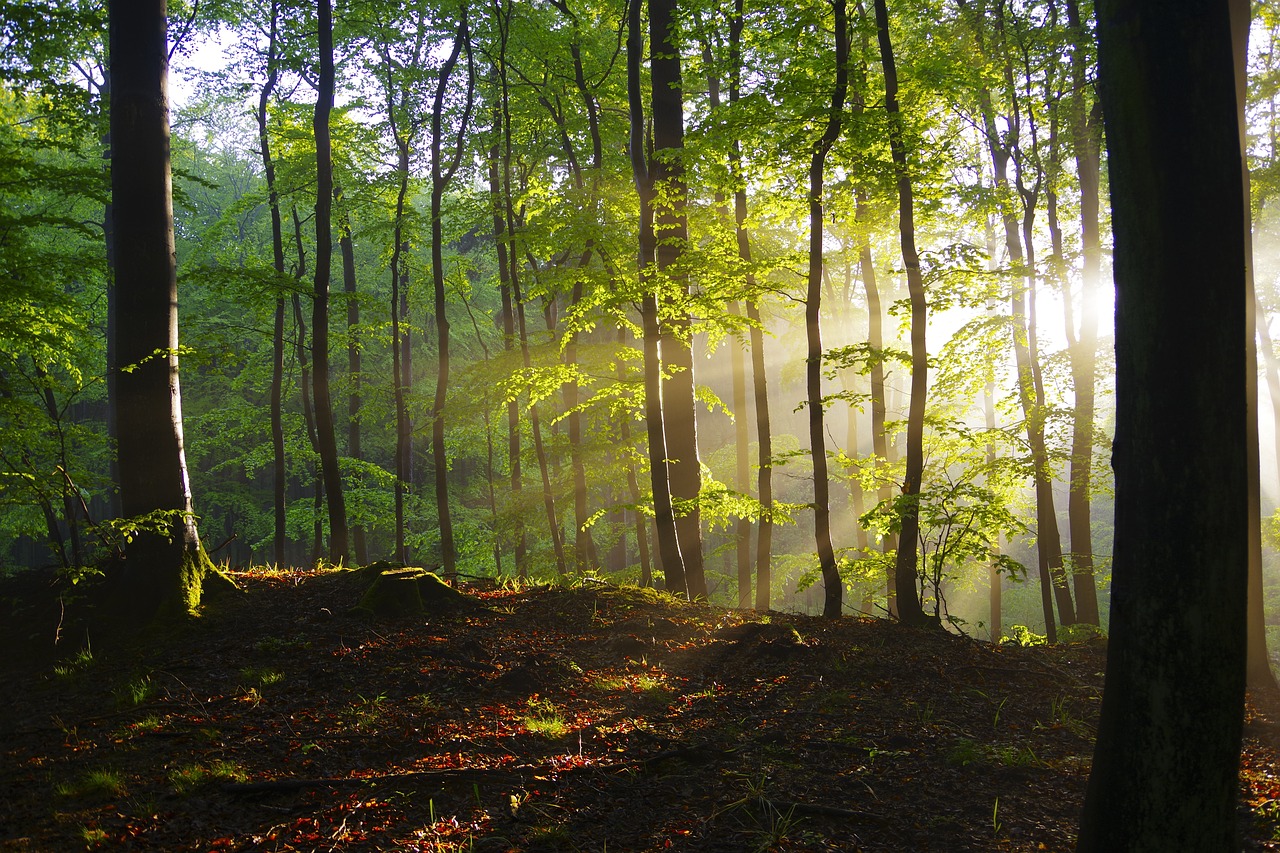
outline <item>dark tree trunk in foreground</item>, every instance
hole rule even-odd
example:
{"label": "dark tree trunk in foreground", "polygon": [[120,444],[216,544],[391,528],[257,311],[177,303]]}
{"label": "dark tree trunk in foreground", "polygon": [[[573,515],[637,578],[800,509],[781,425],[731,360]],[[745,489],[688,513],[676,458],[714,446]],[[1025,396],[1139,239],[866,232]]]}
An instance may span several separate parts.
{"label": "dark tree trunk in foreground", "polygon": [[208,564],[196,528],[184,451],[179,382],[176,267],[171,190],[167,84],[166,4],[161,0],[116,2],[109,6],[111,96],[112,184],[115,250],[116,332],[118,445],[121,505],[126,518],[166,512],[161,531],[141,531],[128,546],[122,580],[122,598],[132,617],[143,622],[160,615],[179,615],[193,610],[200,602],[201,582]]}
{"label": "dark tree trunk in foreground", "polygon": [[[1100,78],[1111,177],[1116,291],[1117,422],[1113,456],[1116,484],[1111,631],[1104,698],[1078,849],[1082,851],[1237,851],[1235,811],[1245,682],[1247,570],[1246,341],[1245,201],[1232,55],[1232,38],[1227,3],[1114,0],[1099,8]],[[1193,252],[1184,243],[1188,232],[1197,235]]]}
{"label": "dark tree trunk in foreground", "polygon": [[822,354],[820,319],[823,261],[823,212],[822,197],[826,155],[840,134],[842,113],[847,92],[848,70],[848,32],[845,0],[833,0],[835,39],[835,84],[824,132],[812,149],[809,176],[809,223],[810,227],[808,284],[806,297],[807,379],[807,398],[809,433],[814,485],[815,543],[824,585],[824,617],[838,618],[842,611],[843,586],[837,569],[830,531],[830,505],[825,442],[824,409],[821,390]]}
{"label": "dark tree trunk in foreground", "polygon": [[891,153],[897,177],[900,219],[899,228],[902,255],[907,277],[910,305],[911,377],[906,452],[906,466],[902,490],[902,520],[894,574],[898,618],[909,625],[926,622],[917,590],[917,571],[919,524],[919,496],[923,471],[923,431],[927,384],[927,358],[926,341],[927,307],[915,239],[913,190],[909,173],[897,96],[898,83],[885,0],[875,0],[875,11],[885,82]]}
{"label": "dark tree trunk in foreground", "polygon": [[328,311],[332,249],[332,149],[329,123],[334,99],[334,75],[332,9],[330,0],[319,0],[318,7],[320,75],[314,122],[317,168],[316,231],[316,253],[312,326],[312,374],[318,450],[327,502],[329,525],[329,558],[336,563],[346,561],[349,555],[347,523],[343,484],[340,472],[330,385]]}

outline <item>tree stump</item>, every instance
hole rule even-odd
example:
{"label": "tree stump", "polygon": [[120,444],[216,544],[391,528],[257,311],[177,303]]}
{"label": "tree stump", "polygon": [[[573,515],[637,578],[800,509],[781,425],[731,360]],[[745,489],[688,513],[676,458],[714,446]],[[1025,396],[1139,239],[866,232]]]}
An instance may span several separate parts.
{"label": "tree stump", "polygon": [[370,586],[354,609],[356,612],[382,618],[396,618],[408,616],[419,616],[429,612],[439,612],[472,605],[473,599],[450,586],[436,574],[420,567],[398,567],[379,570]]}

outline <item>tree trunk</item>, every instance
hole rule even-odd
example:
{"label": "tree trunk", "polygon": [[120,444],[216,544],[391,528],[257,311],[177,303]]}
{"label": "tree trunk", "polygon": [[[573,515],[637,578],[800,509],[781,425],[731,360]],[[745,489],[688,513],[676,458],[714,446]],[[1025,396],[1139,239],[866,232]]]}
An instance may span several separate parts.
{"label": "tree trunk", "polygon": [[[762,322],[755,290],[756,280],[748,270],[745,280],[746,288],[750,295],[746,303],[753,381],[753,394],[758,450],[757,496],[762,510],[757,530],[755,610],[766,611],[770,608],[771,588],[772,485],[771,448],[771,431],[766,369],[764,356]],[[734,208],[736,240],[739,258],[749,267],[751,262],[750,240],[746,229],[747,201],[742,163],[741,141],[734,137],[730,151],[731,170],[735,179]],[[741,47],[744,18],[744,0],[734,0],[734,10],[730,22],[730,62],[729,103],[734,106],[740,99],[742,64]]]}
{"label": "tree trunk", "polygon": [[146,622],[158,616],[187,614],[199,606],[202,579],[209,565],[197,532],[184,450],[179,378],[176,268],[171,191],[167,83],[166,5],[162,0],[113,4],[109,5],[112,167],[111,175],[117,318],[115,333],[118,451],[122,513],[129,519],[164,512],[159,530],[142,530],[127,547],[121,598],[133,619]]}
{"label": "tree trunk", "polygon": [[[744,349],[736,335],[728,347],[731,377],[731,405],[734,416],[735,472],[735,488],[745,496],[750,496],[749,426],[745,417],[747,408]],[[750,609],[752,601],[751,519],[744,516],[736,521],[733,536],[735,547],[735,563],[730,568],[736,576],[737,604],[740,609]],[[737,81],[740,47],[740,27],[735,31],[731,22],[730,44],[730,61],[734,66],[730,73],[731,103],[737,100]],[[721,107],[720,82],[718,75],[709,69],[707,78],[709,106],[714,115]],[[728,218],[727,196],[718,187],[715,192],[715,203],[718,216],[723,220]],[[729,155],[732,174],[737,178],[741,168],[740,148]],[[704,66],[712,70],[714,65],[710,44],[704,41],[702,47]],[[734,317],[741,317],[741,307],[736,299],[727,304],[727,312]]]}
{"label": "tree trunk", "polygon": [[[515,345],[515,318],[511,295],[510,269],[508,255],[513,248],[506,230],[505,206],[503,201],[506,184],[500,175],[499,138],[505,138],[503,108],[500,102],[493,110],[493,142],[489,150],[489,168],[488,175],[497,253],[504,352],[511,353]],[[522,484],[521,463],[521,450],[518,401],[512,399],[507,404],[508,463],[510,480],[511,503],[518,507]],[[527,579],[527,554],[522,511],[512,512],[515,563],[518,577]],[[501,175],[509,174],[509,161],[501,158]]]}
{"label": "tree trunk", "polygon": [[329,123],[334,99],[333,29],[331,0],[318,0],[319,56],[319,85],[314,121],[317,167],[316,234],[316,254],[312,324],[313,393],[316,417],[317,442],[326,496],[329,525],[329,558],[337,564],[349,560],[348,533],[343,483],[340,470],[330,387],[328,310],[332,248],[332,149]]}
{"label": "tree trunk", "polygon": [[[339,244],[342,261],[344,292],[347,302],[348,363],[350,388],[348,396],[348,455],[356,460],[362,459],[360,414],[361,402],[361,343],[358,338],[360,318],[353,240],[349,216],[344,210],[339,231]],[[369,561],[363,525],[357,524],[350,527],[351,542],[354,560],[362,566]],[[341,199],[341,189],[335,189],[335,202]]]}
{"label": "tree trunk", "polygon": [[1246,390],[1248,434],[1246,438],[1249,479],[1249,527],[1247,639],[1247,683],[1250,690],[1275,696],[1280,690],[1271,668],[1267,647],[1262,569],[1260,451],[1258,432],[1258,404],[1257,309],[1258,303],[1254,278],[1251,190],[1251,181],[1248,169],[1247,136],[1248,43],[1252,4],[1238,0],[1231,0],[1230,7],[1235,67],[1238,131],[1241,146],[1240,157],[1244,166],[1243,183],[1246,259],[1247,362],[1248,366]]}
{"label": "tree trunk", "polygon": [[[656,277],[660,305],[666,292],[679,301],[688,295],[687,273],[679,267],[688,237],[684,151],[684,112],[680,46],[676,40],[676,0],[649,0],[650,59],[653,149],[647,173],[655,193],[650,200],[654,216]],[[689,599],[706,599],[707,593],[701,539],[699,497],[702,477],[697,445],[691,324],[687,309],[681,305],[670,321],[659,326],[661,362],[675,369],[662,375],[661,388],[670,489],[674,504],[679,504],[676,521]]]}
{"label": "tree trunk", "polygon": [[823,135],[813,146],[809,174],[809,222],[810,228],[806,323],[807,355],[806,369],[808,418],[814,486],[814,516],[816,549],[824,585],[824,616],[837,619],[842,613],[843,585],[837,569],[830,531],[830,502],[825,443],[824,410],[821,387],[823,357],[820,325],[823,261],[823,210],[822,197],[826,155],[840,134],[842,113],[847,92],[848,40],[845,0],[832,0],[835,34],[835,85]]}
{"label": "tree trunk", "polygon": [[901,528],[894,572],[898,617],[905,624],[922,624],[929,621],[923,612],[917,591],[919,518],[919,496],[923,472],[923,431],[927,384],[927,354],[926,341],[927,307],[915,239],[913,190],[907,164],[901,116],[897,99],[898,83],[885,0],[875,0],[875,14],[886,88],[885,108],[889,118],[890,147],[897,178],[900,220],[899,227],[901,248],[907,279],[910,304],[911,378],[906,451],[906,462],[901,501]]}
{"label": "tree trunk", "polygon": [[[457,559],[449,500],[448,479],[448,461],[445,443],[445,414],[450,368],[450,334],[444,278],[442,212],[443,194],[459,165],[463,150],[463,140],[470,115],[474,84],[466,7],[464,3],[450,54],[440,71],[432,109],[431,174],[431,190],[430,199],[432,276],[438,351],[438,367],[432,414],[432,453],[442,566],[446,573],[455,573]],[[442,144],[444,99],[454,69],[464,46],[466,48],[468,68],[466,112],[457,130],[455,148],[449,165],[442,165]]]}
{"label": "tree trunk", "polygon": [[[1246,206],[1228,7],[1184,0],[1114,0],[1099,9],[1100,87],[1110,165],[1116,292],[1115,532],[1109,654],[1098,736],[1077,848],[1081,851],[1238,851],[1236,807],[1245,681],[1248,573],[1247,360]],[[1183,235],[1196,234],[1195,251],[1187,251]]]}
{"label": "tree trunk", "polygon": [[401,269],[401,259],[409,254],[410,245],[404,234],[404,217],[409,181],[409,144],[407,138],[396,137],[398,185],[392,236],[392,253],[389,264],[390,282],[390,304],[393,400],[395,430],[394,461],[395,476],[394,491],[395,530],[394,549],[395,559],[403,564],[409,562],[406,539],[405,498],[412,485],[412,422],[408,411],[407,398],[411,383],[411,336],[405,331],[407,307],[408,272]]}
{"label": "tree trunk", "polygon": [[668,473],[663,401],[661,392],[657,295],[653,272],[656,250],[652,201],[654,185],[645,151],[644,114],[640,79],[644,39],[641,27],[641,2],[636,0],[628,7],[627,75],[630,128],[628,150],[639,203],[638,270],[641,298],[642,341],[646,426],[651,485],[659,559],[666,589],[677,594],[688,596],[685,564],[675,523]]}
{"label": "tree trunk", "polygon": [[[859,255],[860,271],[866,293],[868,316],[868,346],[872,359],[869,371],[872,449],[878,465],[892,462],[885,426],[887,413],[885,387],[883,315],[869,234],[863,234]],[[892,569],[886,573],[886,611],[891,618],[898,618],[895,575]],[[855,221],[865,226],[869,219],[867,190],[861,184],[855,191],[856,198]],[[892,487],[886,478],[881,478],[876,500],[882,505],[887,505],[893,500]],[[887,533],[881,538],[881,551],[887,555],[898,550],[897,534]]]}
{"label": "tree trunk", "polygon": [[[1069,353],[1075,402],[1072,414],[1072,438],[1068,506],[1071,565],[1078,621],[1100,625],[1092,543],[1091,510],[1092,467],[1095,426],[1095,378],[1098,335],[1097,297],[1100,290],[1102,253],[1099,220],[1100,168],[1100,127],[1096,116],[1090,116],[1085,107],[1085,89],[1089,84],[1085,50],[1091,39],[1083,25],[1076,0],[1066,0],[1066,10],[1074,44],[1071,63],[1072,91],[1069,103],[1071,132],[1080,191],[1080,214],[1082,265],[1081,296],[1081,318],[1078,333],[1070,331]],[[1068,292],[1063,299],[1069,303],[1070,297]]]}
{"label": "tree trunk", "polygon": [[286,482],[287,478],[282,407],[284,362],[285,298],[284,293],[285,265],[282,222],[267,120],[267,109],[278,80],[276,59],[279,2],[273,2],[268,37],[267,78],[260,93],[257,114],[260,148],[268,194],[272,233],[273,268],[276,275],[274,286],[278,293],[275,302],[272,345],[272,375],[270,395],[270,409],[273,456],[273,558],[277,568],[286,565],[285,551],[287,538],[286,513]]}

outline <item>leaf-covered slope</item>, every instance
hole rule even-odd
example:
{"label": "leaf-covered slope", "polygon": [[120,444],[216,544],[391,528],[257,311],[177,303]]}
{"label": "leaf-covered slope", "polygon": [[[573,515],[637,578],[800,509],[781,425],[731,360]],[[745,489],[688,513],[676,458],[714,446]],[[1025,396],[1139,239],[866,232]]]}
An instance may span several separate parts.
{"label": "leaf-covered slope", "polygon": [[[1088,769],[1105,653],[1100,644],[1031,649],[1000,647],[878,621],[750,614],[674,602],[655,592],[593,585],[572,589],[467,589],[482,604],[400,621],[374,621],[347,614],[365,589],[357,573],[237,575],[248,588],[175,634],[132,645],[94,638],[93,655],[47,659],[58,607],[31,608],[34,589],[21,590],[5,634],[33,650],[10,656],[5,682],[14,701],[0,713],[0,849],[43,851],[98,847],[167,850],[940,850],[1069,850]],[[1252,743],[1251,797],[1265,809],[1272,754]]]}

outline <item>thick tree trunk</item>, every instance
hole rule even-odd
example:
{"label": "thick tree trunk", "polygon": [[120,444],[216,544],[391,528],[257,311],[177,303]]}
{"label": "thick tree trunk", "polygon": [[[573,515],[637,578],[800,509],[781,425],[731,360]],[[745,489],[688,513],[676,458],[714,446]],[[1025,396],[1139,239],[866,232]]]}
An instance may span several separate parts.
{"label": "thick tree trunk", "polygon": [[176,267],[171,190],[167,82],[166,6],[162,0],[110,3],[109,24],[111,91],[112,189],[116,308],[115,341],[119,471],[122,512],[128,519],[163,512],[162,531],[142,530],[127,547],[122,583],[122,600],[133,618],[145,622],[161,615],[183,615],[199,606],[202,579],[209,565],[198,537],[184,452],[179,380]]}
{"label": "thick tree trunk", "polygon": [[837,619],[842,613],[843,585],[837,569],[831,537],[829,485],[825,444],[824,407],[821,387],[823,354],[821,340],[820,316],[823,272],[823,210],[822,197],[826,155],[840,134],[842,113],[847,93],[848,70],[848,27],[844,0],[832,0],[835,35],[835,85],[823,136],[814,144],[809,171],[809,224],[810,228],[806,323],[807,357],[806,365],[808,422],[814,485],[814,524],[816,549],[824,585],[824,616]]}
{"label": "thick tree trunk", "polygon": [[328,311],[332,248],[332,147],[329,123],[334,99],[333,29],[331,0],[318,0],[319,60],[319,87],[314,119],[317,171],[316,230],[316,254],[312,324],[313,391],[316,419],[317,443],[326,496],[329,525],[329,558],[336,563],[349,560],[348,532],[343,484],[340,470],[330,386]]}
{"label": "thick tree trunk", "polygon": [[[684,151],[684,112],[680,46],[676,40],[676,0],[649,0],[650,58],[653,149],[648,171],[655,193],[651,200],[654,218],[656,269],[660,304],[665,291],[678,300],[688,294],[687,273],[678,268],[688,237]],[[698,453],[691,324],[686,308],[681,306],[670,321],[659,326],[661,362],[675,369],[662,375],[661,388],[670,487],[673,503],[681,504],[676,521],[689,599],[704,599],[707,595],[698,501],[701,487],[701,469]]]}
{"label": "thick tree trunk", "polygon": [[[1111,177],[1116,291],[1116,431],[1112,461],[1116,476],[1114,560],[1108,665],[1096,748],[1079,837],[1079,851],[1238,850],[1236,807],[1245,682],[1248,557],[1247,360],[1246,207],[1228,7],[1180,0],[1113,0],[1099,9],[1100,75]],[[1183,236],[1196,234],[1195,251],[1186,251]]]}
{"label": "thick tree trunk", "polygon": [[901,528],[894,572],[898,618],[906,624],[921,624],[929,621],[923,612],[917,590],[918,568],[919,502],[923,471],[923,432],[927,385],[927,354],[926,341],[927,307],[915,238],[913,190],[907,164],[900,112],[897,98],[898,82],[885,0],[875,0],[875,14],[885,80],[891,154],[894,162],[899,199],[899,227],[901,248],[907,279],[910,304],[911,378],[906,451],[906,466],[902,488]]}

